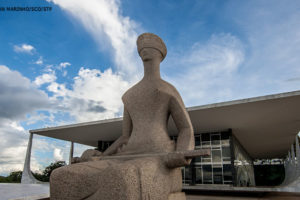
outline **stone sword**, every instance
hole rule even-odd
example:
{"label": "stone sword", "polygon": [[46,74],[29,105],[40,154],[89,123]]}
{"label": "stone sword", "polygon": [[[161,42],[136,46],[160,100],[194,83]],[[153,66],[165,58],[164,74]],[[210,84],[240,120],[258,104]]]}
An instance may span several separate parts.
{"label": "stone sword", "polygon": [[183,154],[186,159],[191,159],[195,157],[203,156],[207,156],[211,154],[211,150],[209,149],[200,149],[196,150],[180,151],[169,152],[167,153],[158,153],[144,154],[140,154],[122,155],[108,156],[98,157],[94,157],[94,160],[99,160],[116,159],[121,159],[140,158],[149,157],[166,156],[172,154]]}

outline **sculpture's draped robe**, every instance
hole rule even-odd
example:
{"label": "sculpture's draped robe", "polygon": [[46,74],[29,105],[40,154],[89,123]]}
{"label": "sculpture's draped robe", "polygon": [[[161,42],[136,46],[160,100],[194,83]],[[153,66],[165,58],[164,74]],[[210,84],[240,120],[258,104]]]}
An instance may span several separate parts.
{"label": "sculpture's draped robe", "polygon": [[[181,168],[175,168],[171,169],[166,166],[164,157],[152,157],[123,160],[104,160],[85,162],[71,165],[55,170],[51,176],[51,184],[50,191],[52,199],[94,199],[109,200],[113,199],[124,200],[167,200],[169,194],[175,192],[180,192],[182,188],[182,183]],[[184,129],[186,125],[191,127],[189,119],[185,124],[185,119],[187,115],[185,108],[178,93],[175,88],[162,80],[159,80],[156,85],[152,83],[149,85],[139,83],[124,94],[123,99],[124,105],[129,114],[132,124],[132,128],[128,142],[122,146],[120,148],[116,155],[145,154],[154,153],[171,152],[175,151],[175,142],[169,139],[167,127],[169,116],[172,115],[174,119],[178,116],[184,116],[182,120],[174,120],[177,127]],[[174,93],[180,98],[175,99]],[[173,102],[172,106],[169,102]],[[186,137],[188,140],[192,140]],[[192,144],[193,142],[187,143]]]}

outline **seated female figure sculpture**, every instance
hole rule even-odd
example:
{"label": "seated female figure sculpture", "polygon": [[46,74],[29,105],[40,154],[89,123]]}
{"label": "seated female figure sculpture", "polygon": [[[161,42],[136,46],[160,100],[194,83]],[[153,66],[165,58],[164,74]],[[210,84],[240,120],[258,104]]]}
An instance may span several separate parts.
{"label": "seated female figure sculpture", "polygon": [[[189,164],[190,160],[186,159],[182,154],[176,154],[171,152],[190,150],[194,150],[194,135],[192,125],[190,119],[183,102],[178,92],[172,85],[161,79],[160,74],[160,62],[165,58],[167,51],[165,44],[158,36],[150,33],[144,33],[138,37],[137,44],[138,52],[144,64],[144,75],[143,79],[127,91],[122,98],[124,105],[122,136],[115,141],[99,158],[91,161],[78,163],[59,168],[53,171],[50,180],[50,199],[57,199],[122,200],[163,200],[172,199],[172,194],[177,193],[176,199],[185,199],[184,193],[180,193],[182,188],[182,182],[181,167]],[[112,155],[158,154],[166,152],[165,156],[152,156],[140,158],[131,158],[119,160],[115,159],[101,159],[101,157]],[[167,129],[168,120],[171,115],[178,130],[178,138],[176,143],[170,139]]]}

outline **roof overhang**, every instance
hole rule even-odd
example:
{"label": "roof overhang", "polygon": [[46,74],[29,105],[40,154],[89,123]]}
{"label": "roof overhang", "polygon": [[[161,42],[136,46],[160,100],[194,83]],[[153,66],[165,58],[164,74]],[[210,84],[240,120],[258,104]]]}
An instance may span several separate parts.
{"label": "roof overhang", "polygon": [[[295,135],[300,131],[300,91],[291,92],[265,96],[212,104],[201,106],[187,108],[196,134],[197,133],[210,132],[224,130],[231,128],[233,133],[252,158],[275,158],[284,157],[295,139]],[[106,141],[112,141],[116,139],[121,135],[122,129],[122,118],[117,118],[113,119],[81,123],[61,126],[34,130],[29,130],[32,133],[58,139],[65,140],[96,147],[99,140]],[[169,121],[169,131],[170,135],[176,135],[177,131],[172,119]]]}

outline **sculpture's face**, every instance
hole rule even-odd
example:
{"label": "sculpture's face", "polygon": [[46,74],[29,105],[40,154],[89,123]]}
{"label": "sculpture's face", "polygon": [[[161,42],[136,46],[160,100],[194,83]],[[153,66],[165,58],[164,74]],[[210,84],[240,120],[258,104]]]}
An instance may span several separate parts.
{"label": "sculpture's face", "polygon": [[155,59],[159,59],[162,60],[162,55],[160,51],[154,48],[150,48],[146,47],[147,48],[143,48],[140,52],[140,56],[143,61],[147,61]]}

